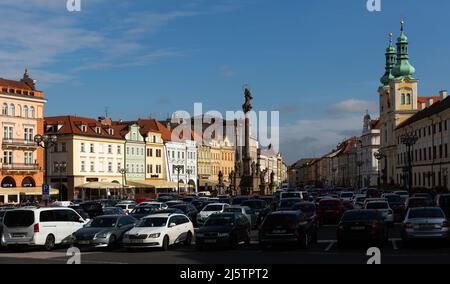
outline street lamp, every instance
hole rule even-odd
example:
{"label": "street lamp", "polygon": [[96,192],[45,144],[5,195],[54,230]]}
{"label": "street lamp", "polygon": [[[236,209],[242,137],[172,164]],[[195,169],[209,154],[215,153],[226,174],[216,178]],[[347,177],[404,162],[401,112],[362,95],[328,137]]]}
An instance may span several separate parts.
{"label": "street lamp", "polygon": [[126,181],[126,176],[127,170],[125,168],[121,168],[120,170],[119,168],[119,172],[122,176],[122,188],[120,196],[121,199],[123,199],[123,192],[125,191]]}
{"label": "street lamp", "polygon": [[381,186],[381,170],[380,161],[385,158],[386,158],[386,155],[381,152],[381,150],[380,150],[374,153],[375,160],[376,158],[378,161],[378,188],[382,187]]}
{"label": "street lamp", "polygon": [[184,171],[184,166],[182,165],[174,165],[173,168],[177,173],[177,185],[178,183],[177,188],[178,194],[180,194],[180,173],[183,169]]}
{"label": "street lamp", "polygon": [[416,144],[418,140],[418,136],[413,133],[408,133],[406,134],[405,134],[400,137],[401,143],[405,145],[407,149],[408,157],[408,190],[411,195],[412,191],[412,147]]}
{"label": "street lamp", "polygon": [[62,194],[62,175],[65,171],[66,172],[67,163],[65,161],[63,162],[56,162],[55,165],[55,170],[59,175],[59,193],[60,201],[63,201]]}
{"label": "street lamp", "polygon": [[[53,146],[56,145],[58,139],[56,135],[50,135],[52,136],[47,135],[43,135],[37,134],[34,138],[34,142],[40,147],[44,149],[44,186],[48,186],[48,164],[47,166],[48,160],[48,149]],[[44,201],[46,206],[48,205],[48,201],[46,196]]]}

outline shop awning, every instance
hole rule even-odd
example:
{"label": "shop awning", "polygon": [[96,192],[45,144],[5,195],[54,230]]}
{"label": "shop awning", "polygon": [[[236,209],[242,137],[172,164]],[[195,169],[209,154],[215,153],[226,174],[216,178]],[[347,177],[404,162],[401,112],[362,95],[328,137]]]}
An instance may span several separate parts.
{"label": "shop awning", "polygon": [[[133,186],[137,188],[148,188],[163,189],[172,188],[174,189],[178,187],[178,183],[176,182],[167,181],[163,180],[144,180],[140,181],[128,181],[128,184]],[[183,188],[188,187],[192,187],[194,186],[188,184],[180,183],[180,187]]]}
{"label": "shop awning", "polygon": [[209,186],[207,187],[213,187],[218,185],[219,184],[218,181],[214,181],[206,179],[200,179],[199,182],[199,186],[203,187],[207,185]]}
{"label": "shop awning", "polygon": [[[0,188],[0,195],[18,195],[37,196],[41,196],[42,194],[42,188],[40,187],[17,187],[15,188]],[[50,191],[50,195],[57,195],[59,194],[59,190],[57,189],[51,188]]]}
{"label": "shop awning", "polygon": [[[87,183],[80,186],[77,186],[77,188],[86,189],[120,189],[124,187],[122,185],[117,183],[99,182],[89,182],[91,183]],[[128,187],[127,185],[126,187]]]}

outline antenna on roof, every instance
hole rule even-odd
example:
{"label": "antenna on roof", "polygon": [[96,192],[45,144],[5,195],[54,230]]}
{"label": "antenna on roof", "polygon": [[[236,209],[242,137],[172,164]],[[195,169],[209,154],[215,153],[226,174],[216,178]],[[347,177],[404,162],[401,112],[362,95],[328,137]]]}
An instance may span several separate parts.
{"label": "antenna on roof", "polygon": [[108,117],[108,112],[109,108],[107,107],[105,107],[105,117]]}

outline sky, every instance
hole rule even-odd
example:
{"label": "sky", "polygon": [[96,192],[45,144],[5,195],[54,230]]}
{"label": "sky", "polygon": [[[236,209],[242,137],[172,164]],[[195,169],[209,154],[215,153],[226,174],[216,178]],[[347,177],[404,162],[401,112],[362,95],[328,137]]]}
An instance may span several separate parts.
{"label": "sky", "polygon": [[437,95],[440,89],[450,88],[447,73],[450,63],[450,44],[448,15],[450,4],[449,0],[381,0],[382,12],[368,12],[365,0],[338,1],[334,0],[136,0],[81,0],[81,11],[69,13],[66,9],[66,0],[1,0],[3,30],[0,34],[0,78],[20,79],[26,67],[48,100],[46,107],[46,116],[71,114],[96,118],[105,114],[105,107],[112,119],[164,118],[178,109],[193,112],[194,102],[203,103],[203,110],[234,111],[240,110],[243,100],[242,85],[249,84],[252,90],[255,110],[280,111],[280,150],[288,163],[307,157],[320,156],[328,152],[344,139],[361,133],[363,117],[367,109],[375,118],[378,114],[378,95],[379,79],[384,73],[384,54],[390,31],[398,37],[401,17],[406,21],[405,31],[410,41],[410,61],[417,68],[416,76],[419,80],[419,96]]}

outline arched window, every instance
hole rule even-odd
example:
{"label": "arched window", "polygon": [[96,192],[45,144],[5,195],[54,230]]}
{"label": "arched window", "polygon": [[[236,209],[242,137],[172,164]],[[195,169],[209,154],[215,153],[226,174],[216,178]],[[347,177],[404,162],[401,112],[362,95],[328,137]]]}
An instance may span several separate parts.
{"label": "arched window", "polygon": [[24,106],[23,109],[23,117],[28,118],[29,113],[29,109],[28,106]]}
{"label": "arched window", "polygon": [[10,104],[10,114],[11,116],[15,116],[15,105],[14,104]]}
{"label": "arched window", "polygon": [[408,94],[406,94],[406,103],[407,105],[411,104],[411,96],[408,92]]}
{"label": "arched window", "polygon": [[35,118],[35,108],[32,106],[31,106],[29,111],[30,111],[29,117],[31,118]]}
{"label": "arched window", "polygon": [[2,108],[2,115],[8,115],[8,105],[5,103],[3,103]]}
{"label": "arched window", "polygon": [[405,94],[401,94],[401,104],[404,105],[405,103]]}

